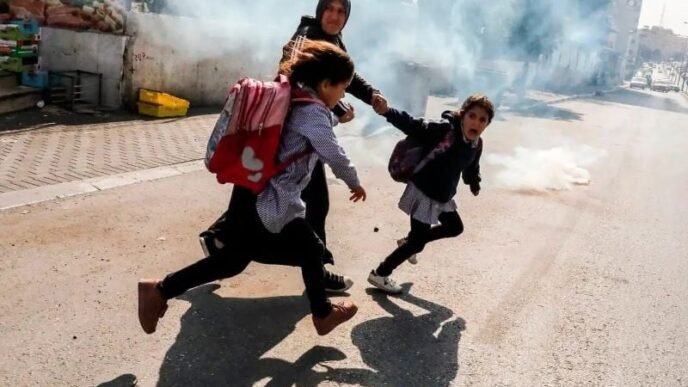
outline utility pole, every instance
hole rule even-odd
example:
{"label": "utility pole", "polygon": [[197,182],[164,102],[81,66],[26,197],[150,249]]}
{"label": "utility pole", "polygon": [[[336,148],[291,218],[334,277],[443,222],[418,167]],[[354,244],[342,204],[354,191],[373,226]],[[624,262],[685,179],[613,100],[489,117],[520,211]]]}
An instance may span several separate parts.
{"label": "utility pole", "polygon": [[684,46],[679,57],[680,58],[677,58],[680,63],[677,69],[672,63],[672,68],[676,69],[676,76],[672,79],[672,83],[673,82],[678,86],[681,81],[681,76],[686,54],[686,50],[688,49],[688,37],[683,38],[684,40]]}
{"label": "utility pole", "polygon": [[[681,83],[681,91],[684,91],[686,86],[686,80],[685,76],[688,71],[688,35],[685,39],[684,50],[683,54],[682,63],[679,69],[679,73],[678,78]],[[684,21],[684,24],[688,24],[688,21]]]}

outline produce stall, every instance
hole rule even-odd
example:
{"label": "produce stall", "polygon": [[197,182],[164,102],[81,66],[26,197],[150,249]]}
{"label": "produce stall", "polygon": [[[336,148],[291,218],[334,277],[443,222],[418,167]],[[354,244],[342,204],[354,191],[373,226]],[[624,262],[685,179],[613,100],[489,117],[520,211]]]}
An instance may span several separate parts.
{"label": "produce stall", "polygon": [[0,0],[0,20],[4,19],[15,20],[35,20],[39,25],[78,30],[100,31],[105,33],[124,34],[128,2],[124,0]]}

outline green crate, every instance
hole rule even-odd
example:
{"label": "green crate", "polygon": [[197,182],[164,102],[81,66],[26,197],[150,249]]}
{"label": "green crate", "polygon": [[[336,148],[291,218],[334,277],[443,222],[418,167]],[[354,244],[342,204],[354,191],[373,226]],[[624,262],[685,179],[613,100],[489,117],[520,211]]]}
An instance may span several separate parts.
{"label": "green crate", "polygon": [[26,33],[27,30],[23,29],[19,26],[10,24],[0,24],[0,40],[18,41],[27,40],[31,40],[36,41],[40,40],[40,33]]}
{"label": "green crate", "polygon": [[0,70],[4,70],[14,72],[35,71],[38,67],[38,57],[35,56],[31,57],[22,58],[10,57],[0,57]]}
{"label": "green crate", "polygon": [[7,56],[17,58],[24,58],[36,56],[38,53],[38,46],[36,45],[31,46],[11,47],[0,45],[0,56]]}
{"label": "green crate", "polygon": [[2,24],[0,27],[0,39],[9,40],[20,40],[24,38],[24,34],[22,30],[19,26],[15,25]]}

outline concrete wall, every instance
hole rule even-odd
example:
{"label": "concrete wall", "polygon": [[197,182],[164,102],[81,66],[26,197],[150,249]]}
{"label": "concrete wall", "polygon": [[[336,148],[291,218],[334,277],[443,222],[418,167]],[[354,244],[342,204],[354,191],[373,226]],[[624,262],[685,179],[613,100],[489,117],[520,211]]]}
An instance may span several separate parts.
{"label": "concrete wall", "polygon": [[579,47],[570,44],[566,44],[557,48],[552,54],[547,57],[543,57],[537,64],[529,67],[529,75],[534,85],[538,87],[546,87],[550,89],[559,91],[576,90],[578,87],[588,85],[594,81],[602,63],[599,53],[589,51],[584,47]]}
{"label": "concrete wall", "polygon": [[[195,106],[222,105],[229,85],[245,75],[263,79],[274,76],[281,51],[275,50],[274,57],[262,58],[253,56],[250,47],[229,47],[213,43],[220,39],[228,40],[226,36],[199,36],[193,33],[200,20],[188,18],[154,14],[130,13],[126,32],[131,36],[125,57],[124,98],[125,105],[134,106],[139,88],[164,91],[188,100]],[[207,25],[210,21],[204,20],[204,31],[213,31]]]}
{"label": "concrete wall", "polygon": [[128,37],[124,36],[86,32],[82,32],[44,27],[42,31],[41,56],[43,69],[53,71],[78,70],[103,73],[103,105],[110,107],[120,107],[122,98],[121,93],[121,83],[123,72],[123,64],[126,44]]}
{"label": "concrete wall", "polygon": [[[241,77],[248,76],[264,79],[274,76],[281,51],[275,47],[273,56],[255,56],[250,47],[233,46],[212,44],[220,39],[228,40],[226,36],[201,36],[193,33],[199,20],[181,17],[130,12],[127,21],[126,36],[74,31],[54,28],[42,28],[43,41],[41,47],[42,69],[54,71],[79,70],[102,73],[104,77],[103,92],[103,104],[110,107],[135,106],[139,89],[143,88],[164,91],[189,100],[195,106],[222,105],[227,88]],[[204,35],[213,30],[207,27],[208,21],[204,21]]]}

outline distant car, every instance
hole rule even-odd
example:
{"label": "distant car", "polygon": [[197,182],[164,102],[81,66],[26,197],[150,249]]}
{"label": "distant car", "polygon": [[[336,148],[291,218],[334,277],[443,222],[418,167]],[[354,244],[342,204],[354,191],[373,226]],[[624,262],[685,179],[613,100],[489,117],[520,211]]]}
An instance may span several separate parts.
{"label": "distant car", "polygon": [[647,81],[645,78],[639,77],[633,77],[630,83],[630,88],[636,88],[645,89],[647,85]]}
{"label": "distant car", "polygon": [[677,85],[672,85],[671,87],[671,91],[678,92],[680,92],[681,91],[679,86]]}
{"label": "distant car", "polygon": [[656,81],[651,85],[651,90],[655,91],[664,92],[668,92],[671,90],[671,86],[668,82],[664,81]]}

